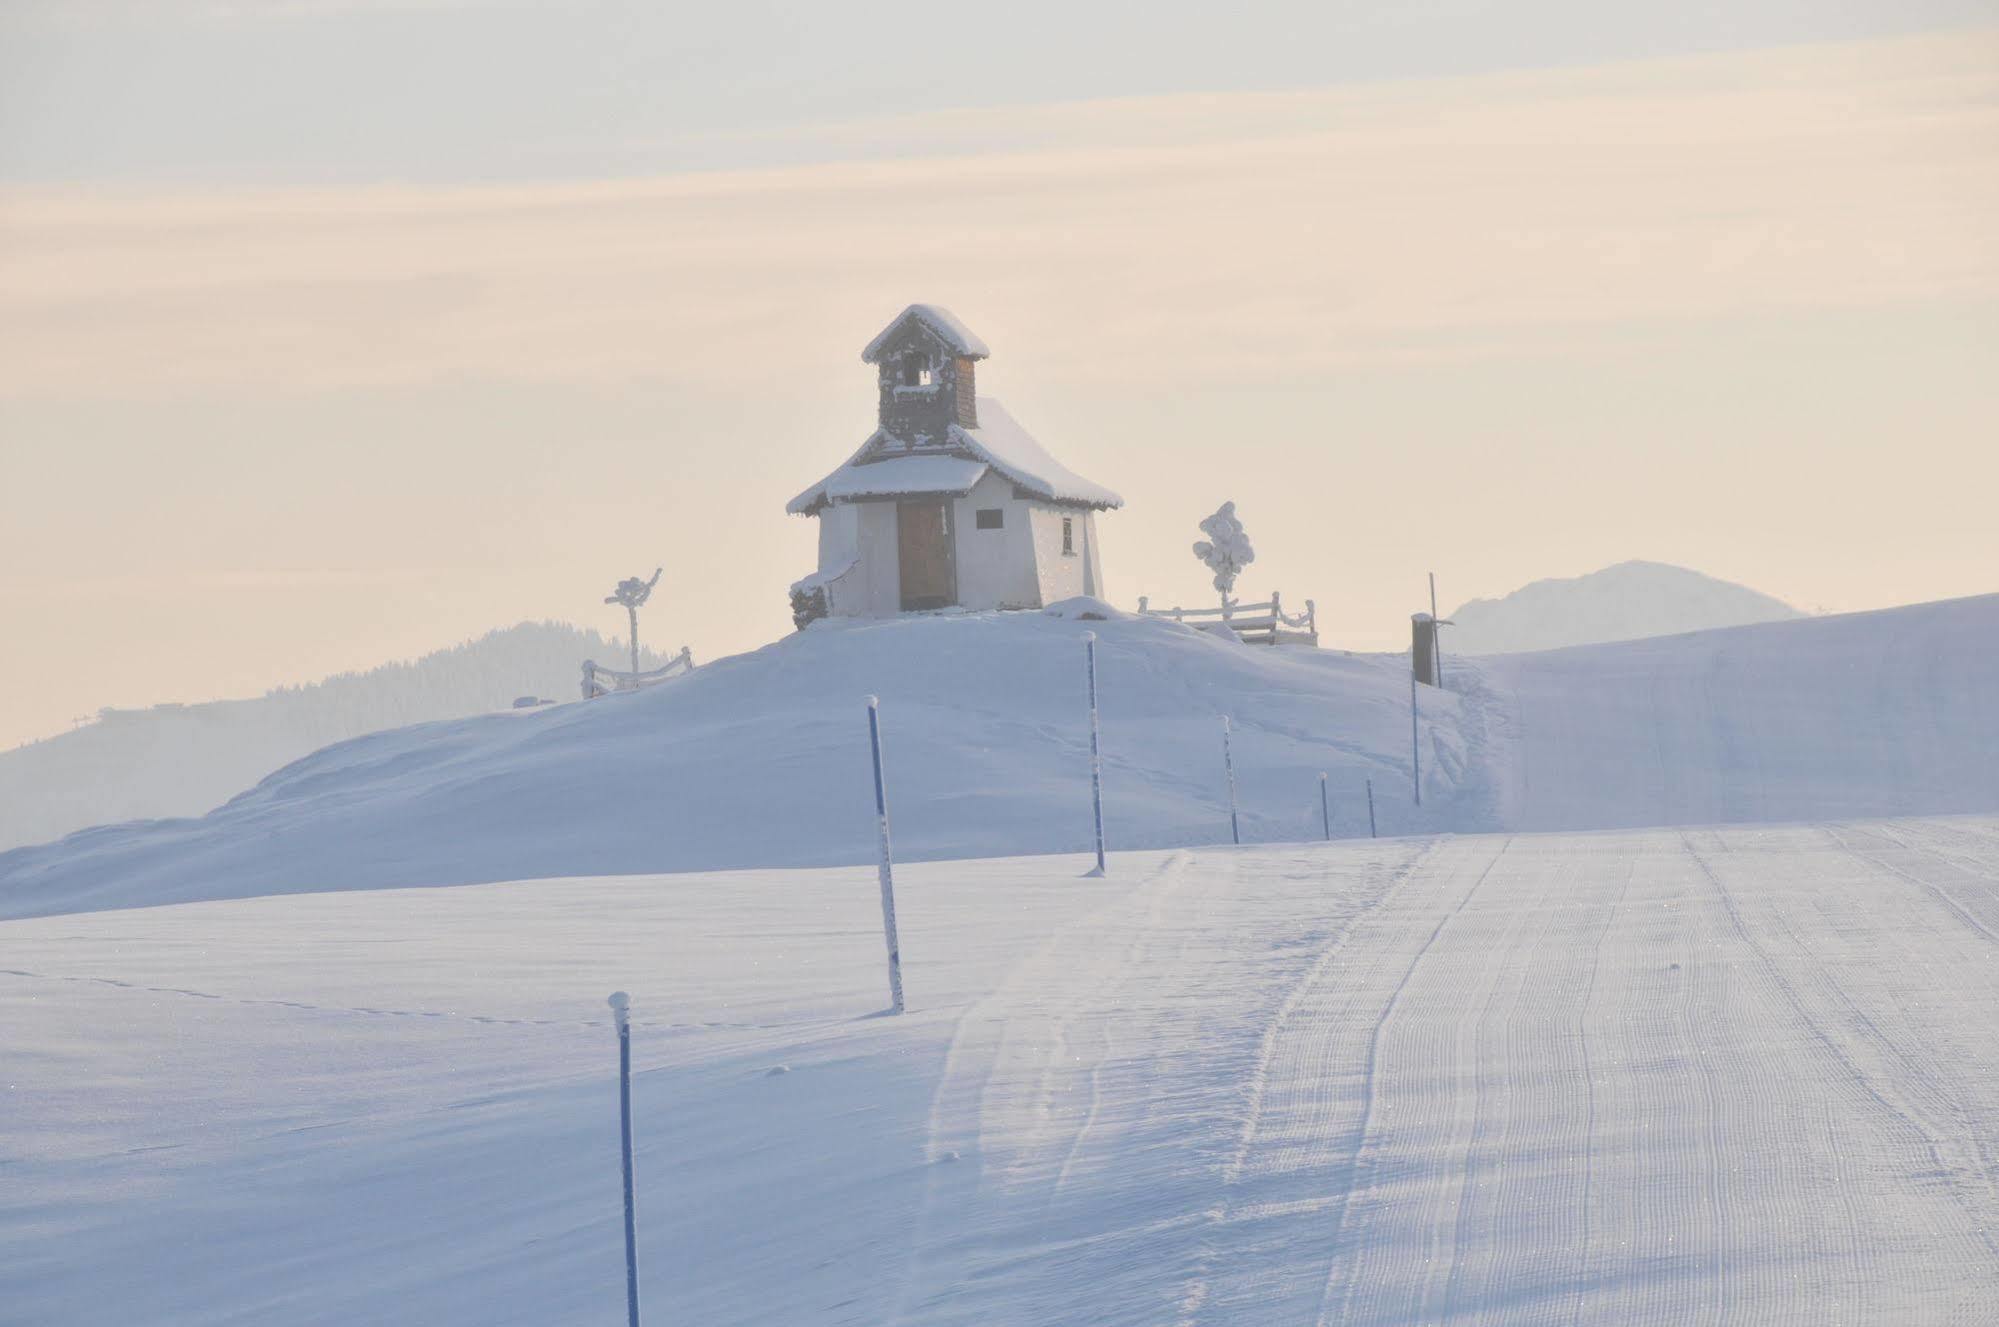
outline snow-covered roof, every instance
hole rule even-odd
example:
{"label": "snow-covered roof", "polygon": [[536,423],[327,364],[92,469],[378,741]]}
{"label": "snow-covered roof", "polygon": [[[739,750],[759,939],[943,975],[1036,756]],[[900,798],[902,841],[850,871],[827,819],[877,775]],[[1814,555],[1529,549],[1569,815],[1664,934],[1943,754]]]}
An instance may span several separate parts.
{"label": "snow-covered roof", "polygon": [[811,514],[830,501],[924,493],[961,494],[969,491],[988,470],[988,463],[939,446],[927,454],[907,454],[905,443],[878,429],[849,460],[786,504],[789,514]]}
{"label": "snow-covered roof", "polygon": [[962,494],[968,492],[989,469],[986,463],[953,455],[911,455],[841,467],[820,486],[824,498],[831,500],[910,494]]}
{"label": "snow-covered roof", "polygon": [[930,454],[907,454],[905,442],[878,429],[846,463],[787,503],[787,513],[809,515],[830,501],[922,493],[965,494],[991,468],[1025,493],[1053,502],[1074,503],[1101,509],[1120,508],[1124,501],[1116,492],[1087,480],[1060,464],[993,398],[981,396],[975,402],[979,428],[950,427],[946,447]]}
{"label": "snow-covered roof", "polygon": [[994,398],[978,396],[975,411],[981,425],[974,430],[952,425],[950,436],[981,457],[1020,488],[1051,501],[1078,503],[1102,509],[1122,508],[1123,498],[1112,490],[1092,482],[1061,465]]}
{"label": "snow-covered roof", "polygon": [[908,320],[915,319],[935,335],[956,355],[974,359],[989,358],[990,352],[986,344],[950,311],[938,305],[919,303],[909,306],[883,329],[861,353],[865,363],[877,363],[890,342]]}

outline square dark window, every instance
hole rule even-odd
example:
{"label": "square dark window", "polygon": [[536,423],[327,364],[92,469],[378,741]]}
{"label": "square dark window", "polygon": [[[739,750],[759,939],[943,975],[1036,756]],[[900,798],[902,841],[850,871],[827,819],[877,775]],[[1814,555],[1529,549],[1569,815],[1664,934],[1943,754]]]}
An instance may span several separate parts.
{"label": "square dark window", "polygon": [[977,509],[975,517],[975,524],[977,529],[1001,529],[1004,525],[1004,509]]}

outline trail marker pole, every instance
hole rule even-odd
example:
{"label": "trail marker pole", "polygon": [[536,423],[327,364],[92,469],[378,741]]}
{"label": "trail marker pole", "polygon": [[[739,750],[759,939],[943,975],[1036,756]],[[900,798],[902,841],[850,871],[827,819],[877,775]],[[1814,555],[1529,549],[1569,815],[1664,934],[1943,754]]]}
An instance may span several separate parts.
{"label": "trail marker pole", "polygon": [[635,1229],[635,1197],[632,1131],[629,996],[622,990],[609,996],[607,1002],[613,1011],[619,1043],[620,1103],[626,1280],[629,1327],[640,1327]]}
{"label": "trail marker pole", "polygon": [[1376,827],[1374,803],[1372,789],[1371,776],[1366,781],[1366,786],[1370,833],[1371,838],[1378,837]]}
{"label": "trail marker pole", "polygon": [[1421,785],[1417,682],[1412,669],[1410,685],[1412,746],[1412,777],[1415,805],[1421,807]]}
{"label": "trail marker pole", "polygon": [[1321,796],[1322,823],[1325,840],[1330,841],[1332,837],[1330,823],[1329,800],[1327,784],[1328,776],[1324,771],[1319,774],[1319,789]]}
{"label": "trail marker pole", "polygon": [[1232,721],[1226,714],[1223,718],[1223,739],[1225,770],[1229,803],[1232,840],[1236,845],[1240,845],[1240,838],[1235,776],[1232,758],[1231,741]]}
{"label": "trail marker pole", "polygon": [[1099,878],[1106,874],[1105,840],[1102,804],[1100,734],[1096,661],[1096,634],[1092,631],[1085,634],[1088,678],[1088,694],[1090,713],[1090,739],[1091,779],[1095,840],[1096,864],[1093,874]]}
{"label": "trail marker pole", "polygon": [[891,840],[886,800],[878,711],[879,699],[869,695],[867,702],[878,823],[879,851],[878,871],[892,1010],[897,1015],[905,1011],[893,893]]}

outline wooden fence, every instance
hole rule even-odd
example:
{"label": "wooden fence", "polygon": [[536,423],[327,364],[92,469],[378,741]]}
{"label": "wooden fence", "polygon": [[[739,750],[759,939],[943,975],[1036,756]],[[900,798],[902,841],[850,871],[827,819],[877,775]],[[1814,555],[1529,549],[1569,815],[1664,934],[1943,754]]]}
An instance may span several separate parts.
{"label": "wooden fence", "polygon": [[684,647],[680,653],[660,668],[638,673],[610,669],[587,660],[582,665],[582,697],[587,700],[618,691],[638,690],[690,673],[694,668],[690,647]]}
{"label": "wooden fence", "polygon": [[1281,644],[1318,645],[1315,601],[1307,599],[1303,614],[1291,615],[1282,611],[1280,594],[1273,592],[1272,599],[1266,603],[1245,604],[1225,599],[1220,607],[1152,609],[1146,596],[1139,599],[1140,615],[1166,618],[1205,630],[1226,625],[1246,643],[1277,645]]}

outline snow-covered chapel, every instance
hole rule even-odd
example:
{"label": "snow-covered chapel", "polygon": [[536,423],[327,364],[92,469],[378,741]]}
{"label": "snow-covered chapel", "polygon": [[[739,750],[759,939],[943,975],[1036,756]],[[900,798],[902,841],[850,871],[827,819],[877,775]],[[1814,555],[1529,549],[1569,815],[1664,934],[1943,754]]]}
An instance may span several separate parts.
{"label": "snow-covered chapel", "polygon": [[819,570],[792,586],[794,616],[801,627],[820,615],[873,616],[956,607],[968,609],[1035,608],[1076,595],[1102,596],[1102,574],[1095,513],[1123,506],[1119,495],[1064,468],[992,398],[976,394],[975,365],[990,355],[986,344],[946,309],[915,303],[895,318],[861,353],[878,370],[878,426],[851,459],[788,503],[788,512],[819,518]]}

